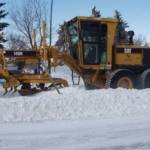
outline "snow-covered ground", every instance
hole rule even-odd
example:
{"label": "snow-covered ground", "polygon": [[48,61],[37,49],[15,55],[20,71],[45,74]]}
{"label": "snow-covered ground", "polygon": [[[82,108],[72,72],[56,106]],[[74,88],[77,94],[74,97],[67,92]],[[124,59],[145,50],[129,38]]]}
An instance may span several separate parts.
{"label": "snow-covered ground", "polygon": [[66,121],[54,121],[44,122],[30,123],[0,124],[0,150],[150,150],[150,117],[128,117],[128,118],[116,119],[85,120],[71,121],[72,120]]}
{"label": "snow-covered ground", "polygon": [[140,90],[127,90],[123,89],[111,90],[113,89],[105,90],[106,89],[98,90],[92,90],[88,91],[84,89],[84,86],[82,80],[79,86],[73,86],[71,83],[70,71],[66,68],[57,68],[55,73],[53,71],[53,76],[65,78],[69,81],[70,87],[66,88],[60,90],[61,94],[58,94],[57,91],[43,92],[36,95],[24,97],[19,96],[16,92],[15,96],[10,93],[7,97],[2,95],[2,90],[1,88],[0,105],[0,150],[26,150],[24,149],[33,150],[50,150],[48,149],[57,150],[98,150],[102,149],[125,150],[135,149],[142,150],[150,149],[150,117],[149,119],[150,111],[150,89]]}

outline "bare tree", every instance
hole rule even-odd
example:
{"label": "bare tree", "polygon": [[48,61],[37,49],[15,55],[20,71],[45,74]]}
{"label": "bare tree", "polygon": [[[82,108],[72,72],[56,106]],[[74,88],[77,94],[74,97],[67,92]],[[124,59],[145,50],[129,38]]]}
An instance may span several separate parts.
{"label": "bare tree", "polygon": [[22,1],[21,6],[11,9],[10,14],[10,16],[12,20],[15,24],[17,28],[28,40],[30,47],[33,48],[32,33],[33,29],[35,28],[38,33],[39,44],[41,45],[42,41],[42,37],[41,28],[42,21],[44,18],[44,20],[46,19],[46,15],[47,7],[46,1],[42,0],[23,0],[23,3]]}
{"label": "bare tree", "polygon": [[24,50],[29,49],[28,44],[27,45],[25,37],[20,35],[14,34],[12,34],[12,33],[8,35],[7,40],[8,40],[7,45],[9,50]]}
{"label": "bare tree", "polygon": [[149,45],[147,41],[145,36],[141,34],[137,35],[139,36],[135,36],[134,40],[134,44],[142,46],[148,46]]}

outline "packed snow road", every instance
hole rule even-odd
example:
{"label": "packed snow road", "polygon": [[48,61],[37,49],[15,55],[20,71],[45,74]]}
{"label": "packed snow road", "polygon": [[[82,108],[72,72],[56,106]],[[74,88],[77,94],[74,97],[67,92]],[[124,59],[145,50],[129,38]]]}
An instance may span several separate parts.
{"label": "packed snow road", "polygon": [[150,118],[146,117],[134,118],[136,117],[129,118],[117,119],[90,120],[74,121],[54,121],[48,122],[28,123],[6,124],[0,124],[0,150],[150,150]]}

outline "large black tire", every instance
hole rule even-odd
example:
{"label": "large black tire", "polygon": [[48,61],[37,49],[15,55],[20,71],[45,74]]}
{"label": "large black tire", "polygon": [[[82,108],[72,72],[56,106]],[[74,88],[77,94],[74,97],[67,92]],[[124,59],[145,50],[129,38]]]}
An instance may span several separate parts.
{"label": "large black tire", "polygon": [[150,88],[150,69],[148,69],[144,71],[141,75],[141,87],[142,89],[146,88]]}
{"label": "large black tire", "polygon": [[105,83],[106,88],[111,88],[115,89],[120,87],[128,89],[131,89],[136,87],[136,79],[135,75],[131,70],[125,69],[119,69],[114,71],[113,71],[109,76],[106,81],[106,85]]}

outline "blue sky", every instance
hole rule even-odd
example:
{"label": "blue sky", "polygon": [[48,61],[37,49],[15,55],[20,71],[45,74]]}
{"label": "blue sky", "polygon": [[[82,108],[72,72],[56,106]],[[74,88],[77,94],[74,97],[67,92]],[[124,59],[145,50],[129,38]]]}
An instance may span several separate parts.
{"label": "blue sky", "polygon": [[[101,15],[105,17],[109,17],[113,16],[116,9],[120,11],[122,14],[124,18],[128,23],[130,27],[129,29],[134,30],[137,34],[141,34],[145,35],[149,43],[150,41],[150,15],[149,17],[150,11],[150,0],[54,0],[53,23],[53,32],[57,30],[59,24],[63,23],[64,20],[68,20],[75,16],[80,15],[90,15],[91,11],[91,10],[94,6],[98,7],[96,8],[101,11]],[[12,1],[16,3],[23,1],[21,0],[5,0],[9,8],[10,8],[10,4]],[[50,0],[47,0],[50,6]],[[49,16],[49,12],[47,15]]]}

